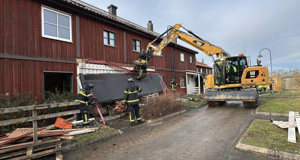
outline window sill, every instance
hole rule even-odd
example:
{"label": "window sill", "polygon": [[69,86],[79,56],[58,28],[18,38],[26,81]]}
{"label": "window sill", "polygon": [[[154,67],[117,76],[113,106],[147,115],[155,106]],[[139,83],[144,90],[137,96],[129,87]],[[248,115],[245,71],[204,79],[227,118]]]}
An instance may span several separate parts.
{"label": "window sill", "polygon": [[140,53],[142,51],[133,50],[133,52]]}
{"label": "window sill", "polygon": [[73,43],[73,41],[72,40],[64,39],[59,38],[45,35],[42,35],[43,38],[45,38],[53,40],[61,41],[66,42]]}
{"label": "window sill", "polygon": [[116,46],[109,45],[107,44],[103,44],[106,46],[116,48]]}

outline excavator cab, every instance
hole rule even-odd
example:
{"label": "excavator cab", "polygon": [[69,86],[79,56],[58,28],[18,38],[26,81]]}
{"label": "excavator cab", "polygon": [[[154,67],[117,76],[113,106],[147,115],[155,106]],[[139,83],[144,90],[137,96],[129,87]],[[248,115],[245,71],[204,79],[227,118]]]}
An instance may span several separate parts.
{"label": "excavator cab", "polygon": [[229,84],[237,84],[241,83],[241,79],[244,69],[248,67],[247,62],[247,60],[245,56],[232,56],[234,57],[229,57],[224,60],[216,60],[214,64],[214,69],[215,73],[214,78],[215,76],[214,82],[217,86]]}

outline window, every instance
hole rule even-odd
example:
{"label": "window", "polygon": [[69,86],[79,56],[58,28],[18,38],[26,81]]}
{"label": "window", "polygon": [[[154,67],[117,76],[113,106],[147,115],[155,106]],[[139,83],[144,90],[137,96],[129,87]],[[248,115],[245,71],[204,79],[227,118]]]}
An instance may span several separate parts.
{"label": "window", "polygon": [[201,69],[201,74],[203,71],[201,67]]}
{"label": "window", "polygon": [[207,68],[205,73],[209,73],[208,72]]}
{"label": "window", "polygon": [[141,48],[141,44],[140,40],[133,39],[133,51],[140,52]]}
{"label": "window", "polygon": [[193,63],[193,58],[194,57],[190,56],[190,63]]}
{"label": "window", "polygon": [[70,42],[72,42],[72,37],[71,16],[67,14],[51,9],[43,7],[42,8],[42,37],[44,37],[59,40]]}
{"label": "window", "polygon": [[[44,93],[50,93],[48,92],[55,93],[58,91],[62,93],[65,92],[72,92],[73,90],[73,73],[69,73],[51,72],[44,72]],[[47,98],[48,94],[45,94],[45,98]]]}
{"label": "window", "polygon": [[199,72],[199,70],[200,69],[196,68],[196,71]]}
{"label": "window", "polygon": [[104,44],[107,45],[111,46],[115,46],[115,33],[113,32],[108,31],[104,30],[103,34],[104,36]]}
{"label": "window", "polygon": [[184,53],[180,53],[180,59],[183,63],[184,61]]}
{"label": "window", "polygon": [[186,77],[182,76],[180,78],[180,86],[181,88],[185,88],[185,78]]}

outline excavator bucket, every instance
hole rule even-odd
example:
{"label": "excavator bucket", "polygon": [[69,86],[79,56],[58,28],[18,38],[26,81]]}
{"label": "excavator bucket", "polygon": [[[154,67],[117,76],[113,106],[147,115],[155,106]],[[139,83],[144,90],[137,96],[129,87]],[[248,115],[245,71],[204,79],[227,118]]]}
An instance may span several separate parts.
{"label": "excavator bucket", "polygon": [[134,71],[135,69],[138,73],[138,76],[135,78],[139,80],[143,78],[147,75],[147,64],[141,63],[138,62],[140,61],[134,61],[133,63],[135,64]]}

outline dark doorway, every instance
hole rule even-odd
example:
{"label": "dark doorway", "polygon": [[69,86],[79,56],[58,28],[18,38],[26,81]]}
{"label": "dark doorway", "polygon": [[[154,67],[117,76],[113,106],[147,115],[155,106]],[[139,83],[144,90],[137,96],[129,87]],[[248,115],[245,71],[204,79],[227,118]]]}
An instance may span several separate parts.
{"label": "dark doorway", "polygon": [[200,78],[200,91],[202,95],[204,92],[204,88],[203,79],[201,75]]}
{"label": "dark doorway", "polygon": [[68,92],[73,91],[73,73],[68,73],[50,72],[44,72],[44,92],[51,92],[55,93],[56,91],[57,90],[62,93],[63,92]]}

